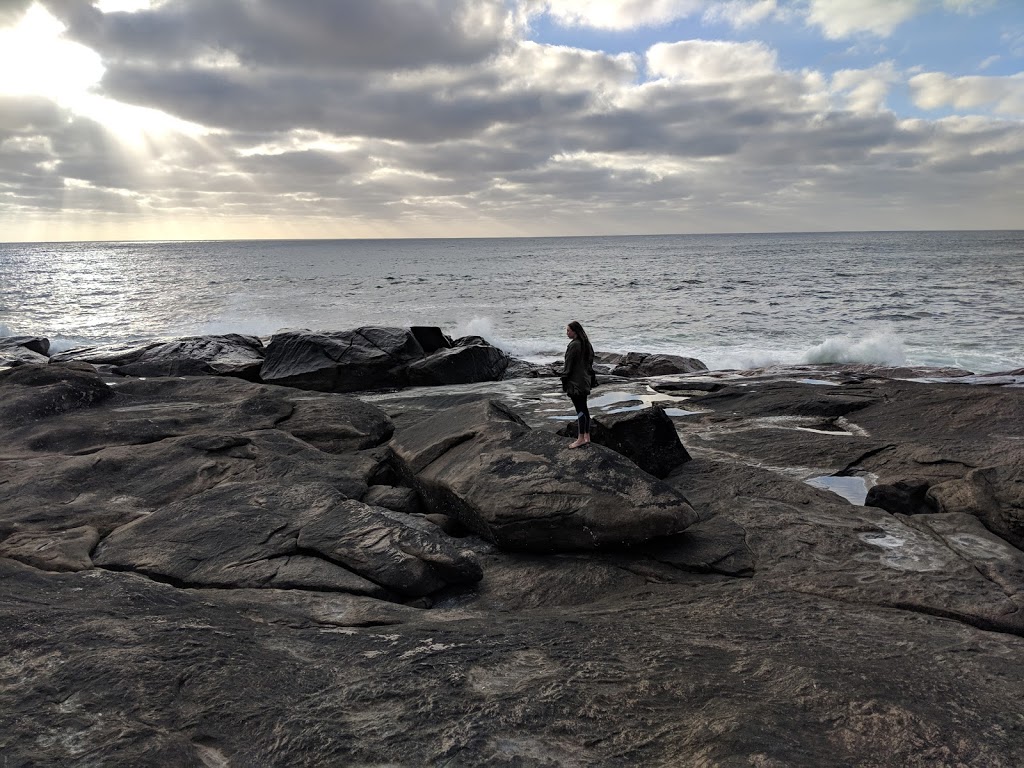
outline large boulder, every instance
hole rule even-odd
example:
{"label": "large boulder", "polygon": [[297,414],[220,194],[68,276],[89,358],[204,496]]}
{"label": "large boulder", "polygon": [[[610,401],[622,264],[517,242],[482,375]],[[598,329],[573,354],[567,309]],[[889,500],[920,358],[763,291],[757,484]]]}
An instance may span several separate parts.
{"label": "large boulder", "polygon": [[464,384],[500,380],[509,364],[510,358],[504,351],[485,342],[457,346],[437,351],[425,358],[410,364],[408,368],[409,383],[422,386]]}
{"label": "large boulder", "polygon": [[234,334],[182,338],[147,348],[131,362],[115,365],[114,372],[121,375],[145,376],[225,375],[257,382],[263,362],[264,346],[258,337]]}
{"label": "large boulder", "polygon": [[708,370],[707,366],[699,359],[675,355],[631,352],[622,355],[615,353],[596,353],[595,361],[609,366],[611,375],[634,378],[699,372]]}
{"label": "large boulder", "polygon": [[97,548],[92,557],[95,565],[118,570],[133,570],[187,586],[301,589],[348,592],[379,597],[420,597],[450,584],[473,583],[483,576],[471,552],[460,549],[436,527],[408,515],[352,501],[325,484],[279,485],[222,483],[209,491],[166,506],[113,532]]}
{"label": "large boulder", "polygon": [[400,468],[420,492],[431,512],[455,516],[468,528],[504,549],[544,551],[578,550],[642,542],[660,536],[678,533],[697,520],[697,515],[684,496],[638,468],[634,463],[613,451],[594,444],[578,450],[568,449],[563,438],[542,430],[533,430],[505,406],[494,401],[481,401],[446,410],[398,432],[390,444]]}
{"label": "large boulder", "polygon": [[134,343],[129,342],[77,347],[50,356],[50,363],[87,363],[105,369],[111,369],[116,366],[127,365],[135,362],[149,349],[160,346],[164,342],[158,341],[148,341],[150,342]]}
{"label": "large boulder", "polygon": [[442,349],[450,348],[452,346],[451,339],[445,335],[439,327],[433,326],[411,326],[409,330],[420,345],[426,355]]}
{"label": "large boulder", "polygon": [[30,351],[42,356],[49,356],[50,341],[45,337],[33,336],[0,336],[0,351],[10,351],[18,349],[22,349]]}
{"label": "large boulder", "polygon": [[[646,472],[662,479],[673,470],[691,459],[680,439],[672,420],[662,408],[653,406],[642,410],[600,415],[591,420],[591,438],[593,442],[607,447],[625,456]],[[574,424],[559,430],[559,435],[576,437],[576,426]]]}
{"label": "large boulder", "polygon": [[0,368],[8,368],[28,364],[44,364],[48,362],[50,341],[44,337],[30,336],[0,336]]}
{"label": "large boulder", "polygon": [[347,392],[405,385],[407,378],[406,369],[409,363],[424,358],[424,351],[410,329],[370,326],[344,331],[284,330],[274,334],[266,348],[265,358],[260,374],[264,382],[318,391]]}

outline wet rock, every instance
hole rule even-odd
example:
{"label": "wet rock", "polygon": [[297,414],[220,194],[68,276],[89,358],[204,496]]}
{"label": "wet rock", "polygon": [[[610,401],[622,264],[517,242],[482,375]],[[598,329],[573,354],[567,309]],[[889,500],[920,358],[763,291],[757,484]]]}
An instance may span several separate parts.
{"label": "wet rock", "polygon": [[595,354],[595,362],[610,365],[610,375],[632,378],[646,377],[707,371],[707,366],[699,360],[683,356],[634,352],[623,354],[599,352]]}
{"label": "wet rock", "polygon": [[251,381],[258,381],[264,358],[263,344],[258,337],[235,334],[225,334],[182,338],[148,347],[130,362],[115,364],[113,370],[116,374],[141,377],[156,376],[183,376],[208,375],[233,376]]}
{"label": "wet rock", "polygon": [[401,386],[407,382],[406,365],[424,357],[424,352],[413,334],[406,328],[368,326],[353,330],[336,331],[284,330],[274,334],[266,348],[265,359],[260,375],[264,382],[310,390],[330,392],[350,392],[385,387]]}
{"label": "wet rock", "polygon": [[92,557],[98,567],[136,571],[184,585],[241,588],[286,588],[350,592],[378,597],[426,595],[448,584],[478,581],[482,573],[472,557],[448,543],[439,530],[414,518],[356,502],[323,485],[292,485],[282,488],[267,488],[262,485],[223,483],[212,489],[164,507],[116,530],[100,543]]}
{"label": "wet rock", "polygon": [[[691,459],[681,441],[671,418],[660,407],[651,407],[637,411],[601,415],[591,420],[591,442],[607,447],[628,458],[647,473],[659,478],[664,478],[673,470]],[[558,435],[575,438],[577,429],[574,424],[559,430]]]}
{"label": "wet rock", "polygon": [[425,354],[429,355],[439,350],[451,347],[451,341],[438,327],[416,326],[411,326],[410,331],[417,341]]}
{"label": "wet rock", "polygon": [[401,467],[415,485],[431,512],[454,515],[468,528],[505,549],[558,551],[635,543],[680,532],[698,518],[684,496],[639,469],[621,455],[595,444],[574,452],[556,435],[528,428],[520,418],[499,403],[490,400],[449,409],[398,432],[390,444]]}
{"label": "wet rock", "polygon": [[864,504],[870,506],[881,508],[891,513],[908,515],[932,513],[937,511],[935,507],[929,503],[927,496],[930,485],[928,482],[898,481],[891,484],[883,484],[875,485],[868,489]]}
{"label": "wet rock", "polygon": [[42,337],[20,336],[0,336],[0,369],[15,367],[27,364],[46,364],[48,360],[49,343],[48,339]]}
{"label": "wet rock", "polygon": [[430,386],[460,384],[500,380],[509,363],[509,356],[498,348],[486,343],[457,343],[464,341],[460,338],[452,348],[438,350],[424,359],[411,362],[408,367],[408,379],[410,384],[418,386]]}
{"label": "wet rock", "polygon": [[952,480],[932,486],[927,493],[928,502],[941,512],[959,512],[975,516],[991,531],[1019,549],[1024,549],[1024,462],[1012,464],[980,468],[969,471],[962,479]]}
{"label": "wet rock", "polygon": [[541,378],[554,377],[559,375],[559,369],[550,364],[542,364],[534,363],[516,358],[510,358],[508,365],[502,375],[502,379],[506,380],[526,378]]}
{"label": "wet rock", "polygon": [[0,336],[0,352],[12,352],[18,350],[26,350],[45,357],[49,355],[50,342],[47,338],[36,336]]}
{"label": "wet rock", "polygon": [[97,367],[103,370],[111,370],[115,367],[134,363],[148,350],[159,346],[165,342],[159,341],[151,341],[143,343],[116,343],[112,344],[78,347],[54,354],[50,356],[50,363],[86,363]]}

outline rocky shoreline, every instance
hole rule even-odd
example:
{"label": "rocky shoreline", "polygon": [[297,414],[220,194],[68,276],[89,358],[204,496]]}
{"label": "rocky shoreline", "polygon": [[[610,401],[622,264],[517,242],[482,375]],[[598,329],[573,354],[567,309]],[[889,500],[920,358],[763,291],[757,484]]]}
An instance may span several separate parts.
{"label": "rocky shoreline", "polygon": [[559,431],[572,415],[551,368],[515,360],[478,338],[450,339],[438,329],[365,328],[338,332],[281,331],[269,340],[229,335],[50,354],[45,338],[0,339],[0,639],[0,751],[7,765],[835,765],[1021,765],[1024,675],[1024,370],[980,378],[965,372],[827,366],[711,373],[699,361],[631,353],[601,356],[601,386],[592,394],[595,444],[573,451]]}

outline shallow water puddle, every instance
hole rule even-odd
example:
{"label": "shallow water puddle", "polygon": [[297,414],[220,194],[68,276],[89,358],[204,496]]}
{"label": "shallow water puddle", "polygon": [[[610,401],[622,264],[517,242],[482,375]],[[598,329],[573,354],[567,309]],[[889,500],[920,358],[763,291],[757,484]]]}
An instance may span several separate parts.
{"label": "shallow water puddle", "polygon": [[854,505],[863,506],[868,491],[875,479],[871,476],[843,476],[823,475],[806,479],[806,483],[817,488],[830,491],[844,498]]}
{"label": "shallow water puddle", "polygon": [[640,394],[622,391],[613,391],[602,394],[597,397],[590,399],[588,404],[592,408],[599,408],[608,413],[615,413],[641,410],[657,403],[670,403],[679,402],[680,398],[671,398],[660,393]]}
{"label": "shallow water puddle", "polygon": [[690,411],[677,408],[665,408],[664,411],[669,417],[678,417],[694,415],[699,415],[707,411]]}

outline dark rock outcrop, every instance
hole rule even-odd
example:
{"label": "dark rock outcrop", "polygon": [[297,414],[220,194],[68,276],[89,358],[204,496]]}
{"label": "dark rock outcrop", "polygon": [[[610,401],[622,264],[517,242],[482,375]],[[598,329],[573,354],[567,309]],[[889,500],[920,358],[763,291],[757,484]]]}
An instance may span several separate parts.
{"label": "dark rock outcrop", "polygon": [[595,362],[609,366],[609,374],[629,378],[634,378],[699,372],[708,370],[706,365],[701,361],[696,359],[677,355],[630,352],[625,354],[598,352],[595,356]]}
{"label": "dark rock outcrop", "polygon": [[258,337],[235,334],[188,337],[148,347],[134,361],[114,366],[114,372],[120,375],[143,377],[152,376],[176,376],[213,375],[232,376],[257,382],[264,359],[264,346]]}
{"label": "dark rock outcrop", "polygon": [[940,512],[954,512],[970,514],[980,519],[988,529],[1020,549],[1024,550],[1024,461],[1019,457],[1008,457],[1011,463],[995,466],[973,469],[961,478],[934,485],[927,492],[927,501]]}
{"label": "dark rock outcrop", "polygon": [[[661,407],[652,407],[634,411],[602,415],[591,420],[591,442],[607,447],[628,458],[647,473],[659,478],[664,478],[673,470],[691,459],[680,439],[673,422]],[[569,437],[576,437],[576,428],[574,424],[559,430],[558,434]]]}
{"label": "dark rock outcrop", "polygon": [[685,498],[613,451],[594,445],[573,452],[560,437],[530,428],[504,406],[491,400],[446,410],[397,433],[391,444],[397,460],[432,512],[453,515],[471,530],[503,548],[517,550],[558,551],[630,544],[680,532],[698,518]]}
{"label": "dark rock outcrop", "polygon": [[49,340],[43,337],[19,336],[0,336],[0,369],[14,367],[26,364],[44,364],[48,362]]}
{"label": "dark rock outcrop", "polygon": [[484,343],[460,344],[449,349],[442,349],[421,360],[412,362],[408,367],[408,380],[411,385],[426,386],[461,384],[500,380],[509,363],[509,356],[500,349]]}
{"label": "dark rock outcrop", "polygon": [[265,358],[260,374],[264,382],[310,390],[330,392],[350,392],[406,384],[405,368],[409,363],[424,358],[424,351],[409,329],[370,326],[347,331],[284,330],[274,334],[266,348]]}
{"label": "dark rock outcrop", "polygon": [[223,483],[212,489],[164,507],[114,531],[97,548],[92,557],[97,566],[121,570],[133,570],[187,586],[245,587],[337,591],[381,597],[420,597],[449,584],[479,581],[481,572],[471,553],[458,550],[435,526],[417,522],[416,518],[353,501],[326,485],[291,485],[279,489],[262,485]]}
{"label": "dark rock outcrop", "polygon": [[102,402],[113,396],[114,392],[93,370],[64,366],[36,365],[26,365],[0,372],[0,384],[3,388],[3,396],[0,400],[0,426],[9,429],[70,411],[86,408]]}
{"label": "dark rock outcrop", "polygon": [[899,481],[891,484],[880,484],[872,486],[867,492],[864,505],[881,508],[891,513],[908,515],[932,513],[937,511],[934,506],[929,503],[927,498],[929,486],[927,482]]}
{"label": "dark rock outcrop", "polygon": [[451,340],[444,334],[440,328],[433,326],[411,326],[410,331],[423,350],[425,354],[429,355],[441,349],[446,349],[451,347]]}
{"label": "dark rock outcrop", "polygon": [[49,356],[50,343],[48,339],[44,337],[34,336],[0,336],[0,352],[8,352],[20,349],[28,351],[44,357]]}
{"label": "dark rock outcrop", "polygon": [[[110,387],[87,365],[24,365],[0,375],[0,761],[20,765],[498,765],[1015,766],[1024,764],[1018,709],[1024,693],[1024,552],[1012,545],[1020,529],[1024,389],[906,382],[829,373],[835,388],[794,381],[794,373],[701,376],[728,383],[721,395],[685,387],[687,414],[671,417],[693,457],[659,482],[602,445],[569,451],[554,433],[565,399],[545,378],[349,396],[254,384],[230,377],[116,379]],[[568,552],[511,552],[455,526],[441,507],[471,521],[484,510],[500,533],[546,536],[559,525],[582,534],[608,503],[615,525],[634,526],[636,490],[649,507],[658,498],[690,498],[697,521],[683,531],[632,544]],[[854,471],[878,476],[879,488],[928,488],[926,509],[910,515],[850,503],[803,480]],[[433,515],[392,510],[412,498],[398,472],[424,489],[434,482]],[[618,380],[612,403],[593,408],[596,419],[628,397],[650,401],[648,382]],[[486,401],[501,396],[516,412]]]}

